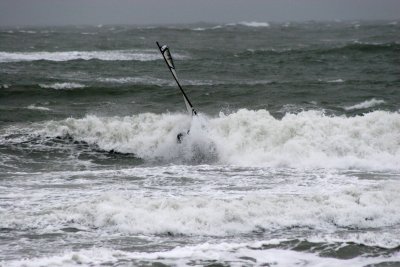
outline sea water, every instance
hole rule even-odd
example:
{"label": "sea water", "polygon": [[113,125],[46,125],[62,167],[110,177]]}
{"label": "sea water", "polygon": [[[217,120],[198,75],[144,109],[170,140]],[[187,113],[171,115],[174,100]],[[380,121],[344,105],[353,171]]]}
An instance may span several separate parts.
{"label": "sea water", "polygon": [[[400,26],[394,21],[364,21],[287,23],[245,22],[214,24],[131,26],[118,25],[18,28],[0,28],[0,266],[188,266],[399,266],[400,255]],[[169,44],[181,83],[200,115],[192,118],[187,114],[182,97],[157,49],[156,42]],[[176,135],[189,130],[179,145]]]}

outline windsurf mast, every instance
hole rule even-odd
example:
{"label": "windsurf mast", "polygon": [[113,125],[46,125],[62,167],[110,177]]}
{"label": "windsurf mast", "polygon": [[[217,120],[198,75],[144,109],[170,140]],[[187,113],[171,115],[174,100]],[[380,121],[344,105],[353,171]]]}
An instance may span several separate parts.
{"label": "windsurf mast", "polygon": [[161,46],[157,41],[156,43],[167,65],[183,96],[185,103],[187,109],[190,115],[197,115],[197,111],[194,108],[179,82],[176,73],[175,68],[171,54],[167,45],[163,45]]}

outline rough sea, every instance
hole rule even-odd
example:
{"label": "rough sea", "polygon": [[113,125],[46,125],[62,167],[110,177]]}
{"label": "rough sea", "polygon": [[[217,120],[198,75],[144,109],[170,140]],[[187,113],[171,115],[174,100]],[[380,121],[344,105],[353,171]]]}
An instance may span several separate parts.
{"label": "rough sea", "polygon": [[[312,22],[301,23],[239,22],[219,25],[203,23],[186,25],[150,26],[107,25],[56,27],[0,27],[0,266],[348,266],[400,266],[400,21],[354,21]],[[156,41],[169,45],[180,81],[200,115],[192,119],[187,113],[181,94],[156,46]],[[176,135],[190,130],[179,145]]]}

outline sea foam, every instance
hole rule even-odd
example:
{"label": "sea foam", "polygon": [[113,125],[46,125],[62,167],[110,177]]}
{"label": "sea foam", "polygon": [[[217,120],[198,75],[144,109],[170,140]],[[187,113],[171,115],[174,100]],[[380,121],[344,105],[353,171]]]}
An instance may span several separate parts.
{"label": "sea foam", "polygon": [[172,249],[164,251],[146,252],[132,252],[119,250],[108,248],[99,248],[83,249],[76,251],[66,251],[62,254],[47,257],[45,256],[28,259],[17,260],[5,262],[6,266],[14,267],[15,266],[37,267],[52,266],[90,266],[111,265],[115,266],[124,265],[147,265],[143,263],[153,263],[153,265],[184,266],[190,266],[194,265],[198,266],[207,265],[211,262],[223,265],[242,266],[270,266],[270,265],[282,267],[293,266],[305,266],[309,267],[328,266],[334,267],[349,266],[359,267],[366,266],[373,266],[388,263],[393,263],[399,261],[400,256],[399,252],[389,256],[373,257],[366,257],[360,256],[347,259],[338,259],[319,255],[314,253],[273,248],[268,249],[262,246],[266,246],[276,243],[275,239],[270,241],[264,241],[241,243],[204,243],[196,245],[178,246]]}
{"label": "sea foam", "polygon": [[[43,60],[52,61],[60,61],[83,60],[88,60],[95,59],[107,61],[148,61],[157,60],[161,59],[159,52],[155,50],[105,50],[103,51],[69,51],[49,52],[45,51],[39,52],[0,52],[0,62],[10,62],[33,61]],[[173,58],[180,59],[185,58],[185,56],[175,53]]]}
{"label": "sea foam", "polygon": [[244,21],[237,23],[237,24],[249,27],[269,27],[270,25],[269,23],[265,22],[259,22],[253,21],[249,22],[245,21]]}
{"label": "sea foam", "polygon": [[[377,111],[360,116],[351,117],[339,116],[328,116],[316,111],[307,111],[296,114],[287,114],[281,119],[276,119],[265,110],[255,111],[243,109],[229,115],[222,114],[214,119],[201,116],[195,117],[191,123],[189,116],[182,114],[165,114],[159,115],[148,113],[124,117],[113,117],[105,118],[93,116],[87,116],[81,119],[70,118],[63,121],[49,122],[38,134],[46,136],[58,136],[69,135],[75,139],[87,142],[105,150],[113,150],[125,153],[133,153],[137,156],[146,160],[160,160],[172,163],[181,158],[189,160],[199,157],[212,160],[216,163],[249,166],[256,166],[316,168],[328,168],[391,169],[399,170],[400,162],[400,114],[395,112]],[[176,135],[180,132],[186,132],[190,128],[190,133],[180,145],[176,145]]]}
{"label": "sea foam", "polygon": [[237,26],[237,25],[249,27],[269,27],[270,25],[270,24],[266,22],[246,21],[240,21],[242,22],[232,23],[225,24],[225,26]]}
{"label": "sea foam", "polygon": [[[318,192],[303,195],[281,194],[274,195],[261,192],[256,192],[240,197],[229,197],[221,198],[206,196],[147,197],[139,196],[135,193],[116,194],[112,192],[78,204],[62,211],[53,213],[49,218],[42,217],[44,222],[58,224],[62,222],[73,221],[84,227],[97,228],[108,231],[129,234],[163,234],[168,233],[192,235],[225,236],[250,233],[264,229],[271,231],[296,227],[310,229],[321,232],[342,228],[365,229],[396,226],[400,221],[400,214],[396,211],[400,203],[398,183],[391,183],[376,187],[381,190],[366,188],[360,189],[350,186],[339,192],[326,193],[322,195]],[[387,246],[400,245],[400,239],[393,233]],[[373,244],[372,238],[376,238],[377,242],[388,242],[375,237],[378,233],[369,235],[369,244]],[[365,238],[358,238],[360,243],[366,242]]]}
{"label": "sea foam", "polygon": [[49,111],[50,109],[45,107],[37,106],[33,104],[31,105],[30,105],[26,108],[29,109],[34,110]]}
{"label": "sea foam", "polygon": [[380,100],[373,98],[369,100],[367,100],[358,104],[356,104],[352,106],[344,107],[344,109],[349,111],[352,110],[365,109],[373,107],[379,105],[384,104],[385,102],[384,100]]}
{"label": "sea foam", "polygon": [[50,88],[58,90],[67,89],[71,89],[84,88],[85,86],[85,85],[77,83],[73,83],[65,82],[64,83],[60,83],[46,84],[40,84],[38,85],[42,88]]}

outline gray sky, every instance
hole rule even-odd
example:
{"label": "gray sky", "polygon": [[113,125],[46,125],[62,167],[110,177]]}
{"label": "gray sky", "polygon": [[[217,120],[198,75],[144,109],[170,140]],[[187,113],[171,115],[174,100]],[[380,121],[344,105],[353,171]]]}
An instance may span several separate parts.
{"label": "gray sky", "polygon": [[328,20],[392,20],[400,18],[400,0],[259,0],[0,0],[0,26],[25,25],[106,24],[151,24],[170,23],[219,22],[254,21],[264,22],[279,21]]}

